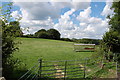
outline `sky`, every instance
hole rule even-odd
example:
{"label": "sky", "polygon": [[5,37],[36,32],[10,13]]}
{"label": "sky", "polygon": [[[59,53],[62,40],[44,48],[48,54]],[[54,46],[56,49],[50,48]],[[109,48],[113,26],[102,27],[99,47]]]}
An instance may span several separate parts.
{"label": "sky", "polygon": [[14,0],[13,0],[14,4],[13,5],[12,13],[11,14],[13,18],[13,20],[15,20],[20,17],[22,17],[21,21],[20,19],[20,23],[21,29],[22,29],[24,34],[33,34],[39,30],[41,29],[45,29],[47,30],[53,28],[59,31],[61,35],[62,38],[71,38],[69,39],[75,38],[79,39],[83,38],[102,39],[103,34],[110,29],[107,28],[109,27],[108,23],[109,19],[106,18],[108,14],[112,16],[113,12],[114,11],[109,8],[112,6],[112,2],[106,1],[108,0],[101,2],[95,2],[90,0],[78,1],[72,1],[72,0],[68,2],[54,2],[54,0],[51,0],[47,2],[26,2],[17,2]]}

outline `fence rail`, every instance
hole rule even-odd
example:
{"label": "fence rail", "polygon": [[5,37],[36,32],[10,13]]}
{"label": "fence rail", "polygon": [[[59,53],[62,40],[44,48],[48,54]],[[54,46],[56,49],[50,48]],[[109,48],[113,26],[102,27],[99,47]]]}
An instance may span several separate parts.
{"label": "fence rail", "polygon": [[108,64],[112,66],[112,67],[116,67],[118,71],[119,69],[120,71],[120,67],[119,65],[115,66],[117,65],[113,65],[117,62],[109,63],[111,62],[106,62],[106,61],[102,59],[100,60],[94,60],[94,61],[88,58],[84,59],[83,61],[83,59],[79,60],[70,60],[54,61],[44,61],[41,59],[39,59],[38,63],[29,70],[22,76],[18,79],[21,80],[38,80],[42,78],[61,78],[65,80],[67,79],[65,78],[87,78],[91,76],[96,72],[100,70],[104,67],[104,64]]}

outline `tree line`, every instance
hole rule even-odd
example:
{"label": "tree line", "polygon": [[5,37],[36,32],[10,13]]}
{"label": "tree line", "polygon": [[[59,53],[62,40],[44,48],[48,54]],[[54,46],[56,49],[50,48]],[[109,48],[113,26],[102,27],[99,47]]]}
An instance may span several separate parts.
{"label": "tree line", "polygon": [[34,38],[38,38],[51,39],[60,40],[60,34],[61,36],[60,32],[55,29],[50,29],[48,30],[43,29],[39,30],[33,34],[31,34],[23,35],[22,37]]}
{"label": "tree line", "polygon": [[59,40],[72,42],[79,43],[90,44],[94,44],[99,45],[101,40],[99,39],[91,39],[87,38],[79,39],[71,38],[73,39],[67,38],[61,38],[60,35],[62,34],[58,33],[60,32],[55,29],[48,29],[50,30],[40,29],[42,30],[38,30],[35,34],[30,34],[24,35],[21,37],[34,38],[38,38],[51,39]]}

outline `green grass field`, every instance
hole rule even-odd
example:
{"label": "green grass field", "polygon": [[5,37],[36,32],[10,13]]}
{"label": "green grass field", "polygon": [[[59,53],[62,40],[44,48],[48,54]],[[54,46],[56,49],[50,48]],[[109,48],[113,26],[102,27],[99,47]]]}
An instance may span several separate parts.
{"label": "green grass field", "polygon": [[[47,61],[52,61],[56,60],[54,61],[63,60],[79,60],[87,58],[91,58],[94,62],[95,60],[93,56],[97,54],[98,54],[97,51],[99,48],[97,45],[96,48],[95,52],[76,52],[74,51],[74,47],[73,42],[69,42],[56,40],[43,39],[31,38],[19,38],[16,40],[21,42],[22,43],[18,45],[19,49],[18,51],[14,52],[13,56],[16,58],[17,58],[23,62],[25,65],[26,63],[26,68],[28,69],[34,66],[38,61],[38,59],[42,58],[42,60]],[[93,71],[99,70],[100,67],[99,65],[95,63],[95,65],[94,65],[90,63],[89,64],[88,66],[87,64],[87,69],[86,69],[89,74],[88,75],[92,73],[93,73]],[[100,70],[98,73],[97,71],[97,75],[102,75],[100,74],[104,73],[104,70]],[[62,65],[65,63],[56,63],[58,64],[62,64]],[[56,68],[55,67],[51,67],[51,68],[52,69]],[[63,67],[65,66],[61,67],[59,68],[65,68]],[[52,63],[48,63],[49,65]],[[75,67],[77,66],[73,66],[71,67]],[[50,68],[46,68],[46,69],[50,69]],[[115,67],[114,65],[113,69]],[[80,62],[82,62],[81,60]],[[107,72],[106,70],[105,72]],[[110,71],[109,73],[111,73]],[[89,66],[90,65],[92,66]],[[106,78],[106,75],[105,76]]]}
{"label": "green grass field", "polygon": [[33,66],[38,60],[38,59],[42,58],[44,60],[74,60],[83,59],[88,57],[92,57],[90,56],[97,53],[95,52],[75,52],[74,49],[73,42],[60,41],[56,40],[43,39],[29,38],[18,38],[17,40],[21,42],[21,44],[19,44],[19,50],[14,53],[14,57],[18,58],[24,62],[26,65],[27,63],[27,67],[29,68]]}

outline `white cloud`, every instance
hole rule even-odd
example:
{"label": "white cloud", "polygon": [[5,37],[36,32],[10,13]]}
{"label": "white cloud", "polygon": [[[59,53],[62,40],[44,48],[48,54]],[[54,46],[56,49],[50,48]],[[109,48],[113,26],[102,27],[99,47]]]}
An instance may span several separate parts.
{"label": "white cloud", "polygon": [[[90,3],[76,2],[49,2],[51,3],[43,2],[35,3],[37,2],[18,3],[17,1],[16,5],[20,6],[21,9],[22,19],[20,22],[23,29],[28,27],[29,27],[29,32],[28,32],[25,30],[23,30],[25,34],[26,33],[33,33],[40,29],[44,28],[45,29],[55,28],[56,29],[61,33],[61,37],[76,38],[102,38],[102,36],[108,29],[108,22],[107,24],[108,19],[103,20],[100,18],[92,17],[90,16],[91,12],[91,10]],[[70,17],[70,15],[75,15],[72,13],[79,9],[84,9],[84,11],[80,12],[78,16],[73,16],[80,22],[79,25],[74,24]],[[64,13],[64,15],[61,15],[59,14],[62,7],[63,8],[65,7],[69,7],[72,9]],[[58,18],[58,23],[54,24],[53,21],[53,19],[55,19]],[[15,14],[19,13],[18,12],[14,12],[14,16],[16,16]],[[103,12],[104,15],[107,13]]]}
{"label": "white cloud", "polygon": [[19,14],[19,11],[13,11],[11,14],[14,19],[18,19],[23,16]]}
{"label": "white cloud", "polygon": [[106,5],[103,10],[101,14],[103,16],[108,17],[106,16],[111,15],[112,17],[113,12],[113,8],[112,10],[110,9],[112,5],[112,2],[106,1]]}
{"label": "white cloud", "polygon": [[102,38],[101,34],[102,36],[105,32],[106,31],[108,30],[108,26],[107,19],[103,20],[100,18],[92,17],[90,16],[91,12],[91,8],[89,7],[82,12],[80,12],[80,13],[77,17],[77,18],[80,22],[80,27],[83,27],[83,30],[85,34],[84,37],[93,38],[91,37],[96,38]]}
{"label": "white cloud", "polygon": [[[21,9],[22,10],[27,12],[29,17],[27,18],[31,19],[38,20],[43,20],[44,18],[44,20],[48,18],[49,17],[53,18],[51,19],[59,18],[60,16],[60,14],[61,8],[70,7],[68,8],[79,9],[85,9],[90,6],[90,1],[91,0],[86,0],[89,1],[89,2],[74,2],[76,1],[72,2],[56,2],[52,1],[48,2],[14,2],[14,5],[16,5],[20,7]],[[25,15],[27,14],[22,14]]]}
{"label": "white cloud", "polygon": [[88,2],[78,2],[75,0],[72,2],[71,1],[72,8],[77,9],[75,10],[80,9],[85,9],[90,6],[90,4],[91,0],[88,0]]}
{"label": "white cloud", "polygon": [[70,19],[70,15],[75,11],[71,9],[71,10],[67,12],[63,15],[61,17],[59,20],[59,23],[55,24],[54,28],[58,30],[59,30],[62,35],[62,37],[75,38],[99,38],[103,37],[101,36],[107,29],[107,25],[108,27],[107,21],[103,20],[100,18],[91,17],[90,15],[91,11],[91,9],[89,6],[88,8],[81,12],[80,13],[77,17],[77,18],[80,22],[80,25],[79,26],[74,24],[73,23]]}
{"label": "white cloud", "polygon": [[[25,28],[29,27],[29,32],[28,32],[25,30],[23,30],[25,34],[26,33],[33,33],[40,29],[44,28],[45,29],[54,28],[58,29],[61,33],[63,37],[67,37],[65,36],[72,38],[73,34],[77,33],[74,31],[78,28],[73,26],[77,26],[71,21],[70,20],[69,14],[70,16],[75,10],[80,9],[85,9],[90,6],[90,0],[86,0],[89,2],[77,2],[74,0],[72,1],[74,2],[58,2],[50,1],[49,3],[47,2],[15,2],[14,6],[15,5],[16,5],[20,7],[21,12],[22,16],[22,20],[20,21],[22,28],[23,28],[27,29]],[[63,15],[60,15],[61,8],[65,8],[66,7],[72,8],[71,10],[67,12]],[[54,24],[52,20],[57,18],[59,19],[59,23],[58,24]],[[68,34],[72,29],[73,33]],[[57,27],[60,26],[62,27]],[[77,34],[76,37],[77,39]]]}
{"label": "white cloud", "polygon": [[80,13],[78,17],[77,16],[78,20],[80,20],[84,21],[84,18],[89,18],[91,13],[91,7],[88,7],[88,8],[81,12]]}
{"label": "white cloud", "polygon": [[45,30],[52,28],[53,28],[54,23],[53,22],[51,18],[49,16],[48,19],[44,20],[28,20],[23,18],[20,22],[21,25],[23,30],[23,33],[28,34],[33,34],[37,31],[41,29],[47,29]]}

